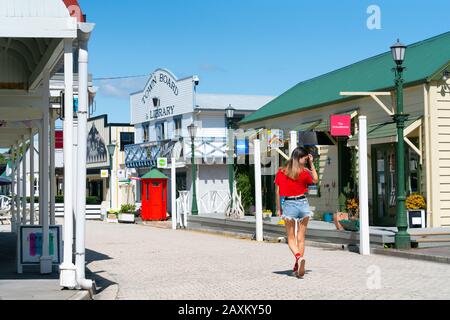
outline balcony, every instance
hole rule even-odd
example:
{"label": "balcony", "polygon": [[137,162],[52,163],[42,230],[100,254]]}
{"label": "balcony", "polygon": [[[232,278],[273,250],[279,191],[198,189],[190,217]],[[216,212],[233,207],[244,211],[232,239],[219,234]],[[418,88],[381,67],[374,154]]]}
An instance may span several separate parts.
{"label": "balcony", "polygon": [[[125,146],[125,164],[127,168],[148,168],[157,166],[157,158],[161,157],[170,159],[174,154],[177,159],[181,159],[188,164],[191,164],[191,139],[182,137],[172,140],[166,140]],[[227,138],[223,137],[199,137],[194,140],[195,150],[195,162],[198,164],[225,164],[227,151]]]}

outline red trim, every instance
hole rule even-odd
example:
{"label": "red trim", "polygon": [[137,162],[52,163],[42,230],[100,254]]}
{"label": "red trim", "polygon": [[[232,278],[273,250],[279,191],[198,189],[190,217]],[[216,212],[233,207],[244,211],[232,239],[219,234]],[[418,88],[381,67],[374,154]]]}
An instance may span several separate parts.
{"label": "red trim", "polygon": [[63,131],[61,130],[57,130],[59,131],[55,131],[55,149],[63,149]]}
{"label": "red trim", "polygon": [[83,13],[79,4],[77,0],[63,0],[64,3],[68,9],[70,14],[72,17],[76,17],[78,22],[86,22],[84,18]]}

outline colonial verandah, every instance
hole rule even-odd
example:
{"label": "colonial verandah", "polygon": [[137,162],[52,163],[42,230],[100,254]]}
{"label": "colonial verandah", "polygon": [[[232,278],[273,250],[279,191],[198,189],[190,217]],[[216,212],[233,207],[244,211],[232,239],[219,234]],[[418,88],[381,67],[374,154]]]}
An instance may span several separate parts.
{"label": "colonial verandah", "polygon": [[[54,177],[55,119],[50,100],[50,78],[63,67],[64,73],[65,112],[64,127],[64,174],[65,178],[64,189],[65,198],[64,241],[63,259],[60,269],[61,287],[90,289],[92,281],[85,279],[85,259],[84,238],[86,178],[86,130],[88,102],[88,53],[87,46],[94,24],[85,23],[83,16],[71,17],[63,1],[57,0],[48,0],[37,2],[18,0],[12,1],[0,0],[0,98],[0,148],[9,148],[12,162],[12,232],[16,233],[19,242],[19,233],[21,226],[34,225],[42,227],[42,254],[39,261],[41,275],[52,273],[54,263],[49,251],[49,227],[55,224],[55,188]],[[33,148],[36,133],[39,137],[39,175],[46,178],[40,178],[39,215],[37,218],[32,191],[28,219],[25,193],[26,185],[26,157],[23,157],[22,168],[18,166],[20,154],[25,154],[27,147]],[[74,50],[78,50],[79,97],[78,122],[78,148],[75,154],[73,134],[73,94]],[[74,211],[76,215],[76,258],[74,264],[72,251],[73,235],[73,215]],[[34,176],[35,168],[30,168],[30,188],[34,187]],[[24,271],[19,261],[19,251],[16,270],[20,273]],[[30,165],[33,166],[34,152],[30,152]],[[21,182],[21,189],[16,185]]]}

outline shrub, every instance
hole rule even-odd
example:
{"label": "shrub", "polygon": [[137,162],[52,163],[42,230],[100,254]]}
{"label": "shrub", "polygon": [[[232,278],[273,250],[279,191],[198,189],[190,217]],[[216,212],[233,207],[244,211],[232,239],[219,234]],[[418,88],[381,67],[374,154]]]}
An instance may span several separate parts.
{"label": "shrub", "polygon": [[254,203],[254,199],[252,187],[252,183],[251,183],[249,175],[246,173],[239,173],[236,178],[237,188],[238,192],[242,193],[241,194],[242,200],[242,204],[244,208],[245,212],[249,212],[250,206]]}
{"label": "shrub", "polygon": [[95,196],[90,196],[86,197],[86,204],[93,205],[101,204],[101,202],[99,198]]}
{"label": "shrub", "polygon": [[120,213],[134,213],[136,210],[136,205],[132,204],[126,204],[121,206]]}

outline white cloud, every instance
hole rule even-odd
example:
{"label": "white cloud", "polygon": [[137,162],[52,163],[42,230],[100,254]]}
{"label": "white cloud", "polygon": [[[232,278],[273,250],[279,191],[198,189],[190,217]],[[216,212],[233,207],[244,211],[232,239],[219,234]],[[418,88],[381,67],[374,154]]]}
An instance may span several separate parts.
{"label": "white cloud", "polygon": [[95,82],[95,85],[99,87],[99,94],[105,96],[109,97],[122,98],[128,98],[130,94],[144,89],[144,87],[147,81],[147,77],[140,77],[138,78],[129,78],[117,79],[99,80]]}

